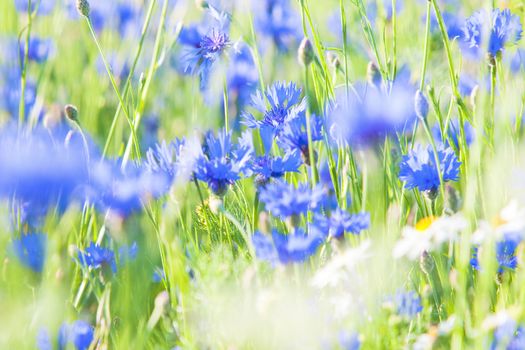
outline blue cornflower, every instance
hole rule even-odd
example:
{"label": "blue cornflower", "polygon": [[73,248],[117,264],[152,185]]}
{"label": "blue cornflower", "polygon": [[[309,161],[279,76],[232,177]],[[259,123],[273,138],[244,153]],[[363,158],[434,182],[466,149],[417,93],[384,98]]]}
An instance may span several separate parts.
{"label": "blue cornflower", "polygon": [[53,345],[50,337],[49,334],[46,329],[40,329],[37,335],[36,340],[36,348],[39,350],[53,350]]}
{"label": "blue cornflower", "polygon": [[211,132],[207,133],[203,146],[202,153],[197,159],[196,163],[195,176],[198,180],[206,182],[211,190],[218,195],[224,195],[230,185],[240,178],[242,173],[249,173],[250,169],[250,161],[253,155],[253,148],[248,144],[241,142],[237,145],[232,144],[231,133],[223,129],[216,136]]}
{"label": "blue cornflower", "polygon": [[490,15],[483,11],[476,12],[466,20],[463,29],[463,34],[464,40],[468,45],[468,49],[476,55],[479,53],[479,48],[484,44],[486,37],[488,33],[488,53],[493,57],[502,52],[506,43],[515,43],[521,38],[522,28],[520,21],[519,16],[512,14],[509,9],[500,10],[495,8]]}
{"label": "blue cornflower", "polygon": [[[519,239],[515,237],[509,237],[497,242],[495,247],[496,253],[496,257],[498,264],[498,273],[503,273],[507,269],[513,270],[517,267],[518,261],[516,254],[517,247],[520,243]],[[472,257],[470,263],[473,268],[477,270],[481,269],[479,262],[479,248],[474,246]]]}
{"label": "blue cornflower", "polygon": [[[47,39],[36,37],[31,37],[28,44],[27,56],[29,61],[33,61],[37,63],[42,63],[48,60],[54,52],[55,48],[54,43],[52,39]],[[18,45],[18,42],[14,43],[19,46],[20,56],[20,62],[25,58],[25,44]]]}
{"label": "blue cornflower", "polygon": [[123,170],[118,162],[104,161],[93,165],[91,172],[91,180],[87,192],[87,196],[103,211],[109,210],[113,213],[121,216],[126,217],[133,212],[142,208],[144,203],[151,199],[156,199],[167,193],[173,180],[168,173],[161,171],[150,171],[149,164],[140,166],[133,164],[129,165]]}
{"label": "blue cornflower", "polygon": [[258,157],[253,161],[252,170],[255,174],[257,183],[261,184],[265,184],[272,178],[278,178],[283,177],[286,172],[297,172],[301,164],[301,158],[299,152],[288,152],[282,157],[264,156]]}
{"label": "blue cornflower", "polygon": [[498,52],[502,51],[506,42],[516,43],[517,41],[521,39],[522,31],[522,27],[519,16],[512,14],[509,9],[499,10],[501,9],[494,9],[492,16],[492,27],[488,47],[489,53],[496,57]]}
{"label": "blue cornflower", "polygon": [[[256,90],[259,77],[255,63],[249,48],[247,45],[244,44],[239,46],[238,51],[232,54],[230,64],[227,71],[228,97],[230,104],[231,113],[236,116],[240,116],[245,107],[250,101],[250,97]],[[236,117],[236,123],[238,123],[240,119]]]}
{"label": "blue cornflower", "polygon": [[98,245],[93,242],[91,242],[89,246],[83,251],[79,250],[78,254],[78,258],[81,265],[85,267],[89,267],[94,269],[98,269],[104,266],[109,266],[114,274],[117,269],[114,252],[108,248],[104,248]]}
{"label": "blue cornflower", "polygon": [[70,324],[63,324],[59,331],[58,339],[59,349],[63,349],[67,348],[69,344],[73,344],[76,350],[87,350],[90,346],[93,341],[94,337],[94,329],[87,321],[78,320]]}
{"label": "blue cornflower", "polygon": [[300,15],[292,6],[290,0],[261,0],[253,2],[253,12],[255,15],[254,24],[259,36],[264,40],[272,42],[280,53],[284,53],[295,50],[302,37],[301,22]]}
{"label": "blue cornflower", "polygon": [[29,215],[28,221],[38,221],[41,214],[45,214],[49,207],[56,205],[58,210],[64,210],[71,201],[79,194],[80,190],[88,181],[88,167],[86,154],[91,150],[86,150],[78,135],[68,136],[68,141],[65,145],[65,130],[50,131],[41,127],[36,127],[32,130],[19,133],[16,127],[7,127],[0,131],[0,180],[0,197],[14,199],[21,204],[26,217],[30,212],[37,216]]}
{"label": "blue cornflower", "polygon": [[[450,146],[449,140],[453,141],[452,142],[457,150],[459,147],[459,139],[461,134],[458,119],[453,119],[448,125],[446,133],[449,136],[444,138],[443,137],[438,123],[432,128],[432,132],[434,137],[438,142],[446,147]],[[471,144],[474,140],[475,136],[475,130],[468,121],[464,121],[464,130],[467,146]]]}
{"label": "blue cornflower", "polygon": [[411,131],[417,118],[414,109],[414,97],[416,90],[401,74],[395,82],[383,84],[377,87],[368,85],[364,83],[357,83],[355,87],[356,91],[347,95],[344,89],[338,91],[335,106],[328,112],[331,137],[343,141],[355,146],[365,146],[381,142],[387,136]]}
{"label": "blue cornflower", "polygon": [[229,18],[227,14],[219,11],[212,7],[208,7],[206,18],[202,25],[185,28],[181,33],[181,43],[185,49],[182,59],[184,62],[184,72],[199,75],[201,90],[205,90],[208,86],[210,75],[215,64],[232,44],[229,37]]}
{"label": "blue cornflower", "polygon": [[28,267],[35,272],[41,273],[43,269],[46,255],[47,239],[47,235],[42,233],[29,233],[27,234],[23,234],[19,237],[13,240],[12,245],[14,252],[22,264]]}
{"label": "blue cornflower", "polygon": [[490,348],[492,350],[500,349],[513,350],[521,350],[525,349],[525,327],[517,325],[515,321],[511,319],[509,319],[498,326],[494,332],[494,338]]}
{"label": "blue cornflower", "polygon": [[264,117],[260,120],[256,119],[254,115],[250,113],[243,113],[244,124],[251,128],[259,128],[265,150],[270,150],[274,137],[280,135],[286,124],[295,118],[306,110],[306,100],[301,97],[301,89],[297,87],[294,83],[277,82],[267,88],[264,95],[259,91],[252,96],[251,106],[261,113]]}
{"label": "blue cornflower", "polygon": [[[463,36],[463,26],[465,19],[455,13],[448,12],[447,10],[442,13],[443,20],[450,40],[461,39]],[[437,20],[434,13],[431,18],[431,32],[439,32],[439,28]]]}
{"label": "blue cornflower", "polygon": [[343,350],[359,350],[361,347],[361,342],[357,333],[350,333],[345,331],[341,331],[338,336],[340,345]]}
{"label": "blue cornflower", "polygon": [[308,235],[302,228],[297,228],[293,233],[287,234],[283,234],[274,229],[272,233],[272,240],[268,237],[259,232],[255,233],[252,238],[252,242],[254,245],[257,257],[262,260],[270,262],[274,265],[278,262],[285,264],[296,262],[302,262],[306,260],[316,252],[318,248],[325,240],[325,236],[313,230]]}
{"label": "blue cornflower", "polygon": [[510,65],[511,71],[515,73],[520,72],[520,70],[525,68],[525,49],[519,48],[518,48],[515,53],[510,62]]}
{"label": "blue cornflower", "polygon": [[[301,153],[306,164],[310,164],[308,139],[306,121],[306,113],[302,113],[285,124],[278,138],[278,144],[284,149],[290,151],[297,151]],[[311,115],[310,120],[311,134],[312,142],[323,140],[323,120],[315,115]]]}
{"label": "blue cornflower", "polygon": [[409,291],[407,292],[399,292],[393,297],[393,301],[396,309],[397,314],[401,316],[411,318],[415,316],[423,310],[423,307],[421,303],[421,299],[417,293],[413,291]]}
{"label": "blue cornflower", "polygon": [[329,220],[329,231],[330,235],[336,238],[340,238],[347,232],[354,234],[359,234],[363,230],[369,228],[370,224],[370,214],[365,212],[360,213],[351,215],[346,211],[340,208],[338,208],[331,212]]}
{"label": "blue cornflower", "polygon": [[281,180],[278,180],[261,188],[260,193],[260,200],[265,204],[266,208],[272,214],[284,218],[305,214],[309,210],[313,210],[319,207],[325,198],[325,190],[320,186],[310,189],[308,185],[304,183],[300,184],[296,187]]}
{"label": "blue cornflower", "polygon": [[512,239],[506,239],[496,243],[496,258],[498,262],[499,267],[498,268],[498,272],[501,273],[506,269],[510,269],[513,270],[517,267],[518,261],[516,254],[516,250],[518,245],[519,245],[519,241]]}
{"label": "blue cornflower", "polygon": [[164,172],[172,181],[177,173],[176,161],[180,151],[180,147],[184,144],[184,140],[179,140],[177,139],[169,144],[164,141],[155,145],[155,147],[151,148],[147,151],[145,165],[148,170],[152,172]]}
{"label": "blue cornflower", "polygon": [[[435,194],[440,185],[440,177],[435,160],[434,152],[431,146],[424,147],[418,143],[413,150],[410,150],[408,154],[403,156],[400,166],[399,177],[401,181],[405,182],[405,188],[410,189],[417,188],[421,191],[427,191],[430,193]],[[443,182],[452,181],[457,181],[459,178],[459,168],[460,164],[454,152],[451,148],[441,148],[437,149],[440,170]]]}
{"label": "blue cornflower", "polygon": [[465,97],[470,96],[475,88],[479,85],[478,81],[471,76],[466,74],[461,74],[459,78],[458,85],[458,89],[461,95],[461,96]]}
{"label": "blue cornflower", "polygon": [[[19,112],[21,92],[21,72],[19,66],[10,67],[0,65],[0,110],[7,112],[10,117],[14,120],[17,120],[19,116]],[[35,113],[37,115],[41,115],[42,110],[36,109],[37,103],[37,87],[33,80],[28,76],[26,83],[24,95],[24,116],[26,120],[31,113]]]}
{"label": "blue cornflower", "polygon": [[[55,0],[32,0],[30,9],[33,13],[38,7],[37,14],[40,15],[48,15],[54,8],[55,4]],[[29,0],[14,0],[15,6],[18,12],[27,12],[28,7],[29,3]]]}

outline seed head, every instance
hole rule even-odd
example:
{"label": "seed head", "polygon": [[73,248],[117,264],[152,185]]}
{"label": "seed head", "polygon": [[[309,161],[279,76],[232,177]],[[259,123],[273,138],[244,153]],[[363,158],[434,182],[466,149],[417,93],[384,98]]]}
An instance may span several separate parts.
{"label": "seed head", "polygon": [[298,59],[300,63],[306,67],[310,65],[315,58],[315,55],[313,47],[311,42],[308,38],[304,37],[301,43],[298,50]]}
{"label": "seed head", "polygon": [[87,0],[77,0],[76,5],[77,5],[77,9],[78,11],[82,16],[89,17],[90,12],[90,8],[89,1]]}
{"label": "seed head", "polygon": [[69,104],[64,107],[64,112],[67,118],[72,121],[74,122],[78,122],[78,109],[73,105]]}

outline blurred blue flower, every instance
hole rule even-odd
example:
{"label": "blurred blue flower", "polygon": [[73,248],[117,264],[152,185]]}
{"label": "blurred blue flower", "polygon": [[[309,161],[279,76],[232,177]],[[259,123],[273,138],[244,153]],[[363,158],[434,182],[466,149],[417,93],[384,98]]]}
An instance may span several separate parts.
{"label": "blurred blue flower", "polygon": [[260,191],[260,201],[265,204],[267,210],[273,215],[283,218],[301,215],[306,213],[310,210],[314,210],[319,207],[322,202],[325,198],[325,190],[320,186],[310,189],[308,184],[302,183],[296,187],[281,180],[277,180],[264,186]]}
{"label": "blurred blue flower", "polygon": [[[463,27],[465,19],[459,15],[455,13],[444,11],[442,14],[443,20],[450,40],[454,40],[458,39],[462,43],[463,33]],[[432,14],[431,21],[431,32],[439,32],[439,28],[437,20],[434,13]]]}
{"label": "blurred blue flower", "polygon": [[81,265],[85,267],[89,267],[94,269],[98,269],[104,266],[109,266],[115,274],[117,269],[114,252],[108,248],[104,248],[98,245],[93,242],[91,242],[89,246],[82,251],[80,249],[78,253],[78,258]]}
{"label": "blurred blue flower", "polygon": [[12,242],[12,247],[15,254],[23,265],[36,272],[41,273],[43,269],[46,255],[47,239],[47,235],[42,233],[29,233],[27,234],[22,234]]}
{"label": "blurred blue flower", "polygon": [[274,229],[272,233],[272,240],[268,237],[259,232],[255,233],[252,238],[252,242],[254,245],[257,257],[262,260],[270,262],[274,265],[278,262],[283,264],[303,262],[315,253],[320,245],[325,241],[326,237],[320,234],[312,232],[308,235],[303,229],[297,228],[293,233],[287,234],[283,234]]}
{"label": "blurred blue flower", "polygon": [[499,264],[498,271],[501,274],[505,269],[509,269],[513,270],[517,267],[518,259],[516,255],[516,251],[517,247],[520,242],[514,239],[506,239],[496,243],[496,258]]}
{"label": "blurred blue flower", "polygon": [[138,252],[138,246],[137,242],[134,242],[130,245],[124,245],[119,248],[118,252],[119,262],[120,264],[124,264],[130,261],[132,261],[136,259]]}
{"label": "blurred blue flower", "polygon": [[510,62],[510,65],[511,71],[515,73],[520,72],[520,70],[525,68],[525,49],[519,48],[518,48],[515,53]]}
{"label": "blurred blue flower", "polygon": [[393,298],[393,301],[395,305],[397,314],[401,316],[410,318],[414,317],[424,309],[421,303],[421,299],[417,293],[413,291],[403,292],[402,291],[397,293]]}
{"label": "blurred blue flower", "polygon": [[340,141],[345,141],[351,145],[364,147],[382,141],[385,137],[411,131],[417,118],[414,109],[414,95],[417,90],[413,87],[402,74],[395,82],[388,82],[377,87],[363,83],[354,84],[356,91],[348,94],[342,89],[338,90],[336,104],[328,113],[329,117],[330,133],[333,138]]}
{"label": "blurred blue flower", "polygon": [[[445,147],[449,147],[450,145],[449,141],[452,141],[456,149],[459,149],[459,139],[461,135],[461,132],[458,119],[457,118],[450,121],[447,128],[446,133],[446,137],[442,136],[439,124],[434,125],[432,129],[432,133],[436,141],[437,142]],[[464,121],[464,132],[467,146],[471,145],[475,138],[475,130],[468,121]]]}
{"label": "blurred blue flower", "polygon": [[361,342],[359,339],[359,335],[356,333],[349,333],[345,331],[341,331],[343,332],[340,332],[338,337],[339,339],[339,343],[342,349],[345,350],[359,350],[361,347]]}
{"label": "blurred blue flower", "polygon": [[259,120],[251,113],[247,112],[243,113],[244,124],[251,128],[259,128],[265,151],[270,151],[274,137],[279,135],[283,130],[285,125],[306,110],[306,100],[301,97],[301,89],[292,83],[277,82],[267,88],[264,95],[259,91],[252,96],[251,106],[263,115],[263,119]]}
{"label": "blurred blue flower", "polygon": [[338,208],[330,213],[329,224],[329,231],[330,235],[336,238],[342,238],[345,232],[355,234],[359,234],[363,230],[368,229],[370,225],[370,214],[366,212],[355,214],[351,214],[340,208]]}
{"label": "blurred blue flower", "polygon": [[[126,59],[116,53],[112,53],[107,56],[107,62],[110,68],[112,75],[121,82],[125,82],[130,74],[130,66]],[[102,57],[99,56],[97,59],[96,64],[97,71],[100,75],[106,77],[107,73]]]}
{"label": "blurred blue flower", "polygon": [[87,192],[87,196],[93,202],[103,211],[109,210],[113,213],[123,217],[127,217],[135,211],[141,209],[145,203],[152,199],[156,199],[167,193],[173,180],[167,173],[160,171],[150,171],[147,165],[140,165],[130,164],[125,169],[121,169],[120,163],[113,161],[103,161],[92,165],[91,174],[91,180]]}
{"label": "blurred blue flower", "polygon": [[259,38],[262,38],[263,42],[266,41],[273,43],[279,52],[284,53],[296,50],[299,42],[302,38],[301,19],[299,14],[292,6],[290,0],[261,0],[252,2],[252,11],[254,14],[254,24]]}
{"label": "blurred blue flower", "polygon": [[232,44],[229,37],[229,18],[227,14],[218,11],[212,7],[208,7],[205,18],[202,24],[185,28],[181,31],[180,42],[184,49],[182,57],[185,72],[194,75],[199,75],[201,90],[205,90],[208,86],[209,79],[215,64],[225,53]]}
{"label": "blurred blue flower", "polygon": [[522,27],[519,16],[512,14],[509,9],[500,10],[496,8],[492,11],[490,15],[483,11],[476,12],[466,20],[463,29],[464,40],[468,45],[468,49],[476,55],[479,54],[479,49],[485,41],[488,34],[488,53],[493,57],[502,52],[506,43],[516,43],[521,37],[522,31]]}
{"label": "blurred blue flower", "polygon": [[38,126],[30,131],[22,128],[23,132],[18,132],[16,127],[9,126],[0,131],[0,192],[0,196],[9,199],[15,199],[22,207],[24,214],[29,223],[39,220],[38,214],[44,214],[50,207],[54,206],[61,211],[65,209],[72,200],[78,197],[83,187],[88,181],[88,173],[87,152],[93,152],[86,149],[78,134],[69,134],[66,141],[66,129],[53,131]]}
{"label": "blurred blue flower", "polygon": [[242,173],[250,172],[250,164],[253,154],[253,148],[249,145],[241,142],[237,145],[232,144],[231,133],[223,129],[216,136],[211,132],[207,133],[203,146],[202,153],[198,158],[196,164],[195,175],[197,179],[206,182],[211,190],[218,195],[224,195],[230,185],[240,178]]}
{"label": "blurred blue flower", "polygon": [[93,341],[94,337],[94,330],[92,326],[88,323],[82,320],[78,320],[70,324],[63,324],[59,331],[58,341],[59,349],[67,349],[69,344],[73,344],[76,350],[87,350],[90,346]]}
{"label": "blurred blue flower", "polygon": [[458,83],[458,88],[460,93],[463,97],[467,97],[470,96],[473,91],[475,87],[479,86],[478,81],[471,76],[466,74],[461,74]]}
{"label": "blurred blue flower", "polygon": [[[37,15],[47,15],[53,11],[55,4],[55,0],[31,0],[31,12],[34,12],[38,5]],[[29,5],[29,0],[14,0],[15,6],[17,11],[26,13]]]}
{"label": "blurred blue flower", "polygon": [[36,343],[36,348],[39,350],[53,350],[53,345],[50,337],[48,332],[44,329],[40,329],[38,333],[37,332]]}
{"label": "blurred blue flower", "polygon": [[[54,41],[51,39],[46,39],[38,37],[31,37],[28,43],[28,48],[27,52],[28,60],[33,61],[37,63],[42,63],[48,60],[53,54],[55,50]],[[18,43],[15,43],[19,48],[20,61],[23,62],[25,55],[25,42],[21,42],[19,46]]]}
{"label": "blurred blue flower", "polygon": [[[14,120],[18,121],[21,95],[21,72],[18,65],[11,67],[0,65],[0,110],[7,112],[10,117]],[[24,95],[24,117],[26,121],[30,113],[34,112],[40,116],[44,112],[41,110],[36,110],[37,104],[37,86],[30,77],[27,77]]]}
{"label": "blurred blue flower", "polygon": [[492,350],[500,349],[513,350],[521,350],[525,349],[525,327],[516,325],[518,324],[515,321],[511,319],[504,322],[498,326],[494,332],[494,338],[490,348]]}
{"label": "blurred blue flower", "polygon": [[[422,191],[436,192],[440,185],[440,177],[436,163],[433,149],[430,145],[423,147],[420,143],[406,155],[404,155],[400,164],[399,179],[405,183],[404,187],[407,189],[417,188]],[[439,168],[444,182],[451,181],[457,181],[459,178],[459,168],[460,164],[454,152],[451,148],[441,148],[436,151],[438,152]]]}
{"label": "blurred blue flower", "polygon": [[[238,52],[234,52],[231,56],[231,61],[227,71],[228,97],[228,101],[231,101],[230,109],[232,114],[236,116],[240,116],[245,107],[250,101],[251,95],[256,91],[259,77],[255,63],[249,48],[247,45],[243,44],[238,47]],[[240,118],[236,118],[235,121],[239,124]],[[238,129],[238,124],[236,126]]]}

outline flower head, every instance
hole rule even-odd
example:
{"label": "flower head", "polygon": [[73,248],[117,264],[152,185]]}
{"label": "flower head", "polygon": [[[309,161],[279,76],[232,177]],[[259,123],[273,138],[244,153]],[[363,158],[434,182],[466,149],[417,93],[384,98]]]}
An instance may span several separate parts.
{"label": "flower head", "polygon": [[216,136],[211,131],[206,135],[202,150],[202,154],[197,158],[195,174],[196,178],[207,183],[211,190],[218,195],[224,195],[229,186],[239,179],[244,172],[249,172],[250,161],[253,155],[253,149],[250,144],[241,142],[237,145],[232,144],[231,133],[221,129]]}
{"label": "flower head", "polygon": [[325,196],[325,190],[320,186],[310,189],[307,184],[299,184],[297,188],[292,184],[289,184],[283,181],[279,180],[262,187],[260,194],[260,199],[265,205],[267,210],[276,216],[283,218],[305,214],[309,210],[314,210],[321,204]]}
{"label": "flower head", "polygon": [[229,37],[228,32],[229,19],[226,13],[219,12],[214,7],[208,7],[206,20],[202,25],[190,27],[183,31],[181,43],[185,48],[185,52],[182,59],[185,63],[184,69],[187,73],[199,75],[201,90],[205,90],[208,86],[209,77],[215,64],[219,59],[232,44]]}
{"label": "flower head", "polygon": [[329,113],[330,134],[337,140],[343,140],[352,145],[359,146],[365,146],[380,142],[386,137],[411,130],[417,117],[414,108],[414,97],[416,89],[399,77],[395,82],[376,87],[364,83],[356,84],[356,92],[347,94],[343,91],[338,92],[336,104]]}
{"label": "flower head", "polygon": [[303,262],[315,253],[320,245],[325,241],[326,237],[314,231],[308,234],[302,229],[298,228],[293,233],[287,234],[283,234],[274,229],[272,233],[272,241],[266,236],[259,232],[255,233],[252,239],[256,252],[258,258],[275,264],[278,262],[285,264],[296,262]]}
{"label": "flower head", "polygon": [[23,234],[12,242],[12,246],[15,253],[21,263],[36,272],[42,272],[44,265],[46,255],[47,235],[40,233],[31,233],[27,234]]}
{"label": "flower head", "polygon": [[397,314],[406,317],[410,318],[414,317],[424,309],[421,303],[421,299],[417,293],[413,291],[408,292],[399,292],[393,297],[393,301],[395,305]]}
{"label": "flower head", "polygon": [[253,2],[253,12],[255,15],[255,27],[259,35],[265,40],[273,43],[279,52],[285,53],[294,49],[301,37],[301,27],[299,14],[292,6],[290,0],[262,0]]}
{"label": "flower head", "polygon": [[90,346],[93,341],[94,335],[94,330],[92,326],[88,323],[82,320],[78,320],[70,324],[63,324],[59,331],[58,341],[60,349],[66,348],[69,344],[73,344],[76,350],[87,350]]}
{"label": "flower head", "polygon": [[265,156],[257,157],[253,162],[252,169],[256,177],[256,183],[265,184],[272,178],[278,178],[283,177],[286,172],[297,172],[301,164],[301,159],[298,152],[288,152],[282,157]]}
{"label": "flower head", "polygon": [[509,9],[500,10],[496,8],[492,11],[490,15],[483,11],[476,12],[466,20],[463,29],[463,36],[464,40],[467,44],[468,49],[476,55],[488,36],[488,53],[493,57],[502,52],[506,43],[515,43],[521,38],[522,28],[520,20],[518,16],[512,14]]}
{"label": "flower head", "polygon": [[331,212],[329,220],[329,232],[331,236],[338,238],[342,237],[346,231],[347,233],[358,234],[363,230],[368,228],[370,224],[370,214],[365,212],[357,214],[350,214],[346,211],[340,208],[338,208],[332,212]]}
{"label": "flower head", "polygon": [[[283,149],[291,151],[297,151],[301,153],[304,159],[308,160],[306,163],[309,164],[309,150],[308,138],[306,120],[306,113],[302,113],[285,124],[278,139],[278,143]],[[322,119],[312,114],[310,118],[311,138],[313,142],[322,140],[323,136],[323,123]]]}
{"label": "flower head", "polygon": [[98,245],[93,242],[91,242],[89,246],[83,251],[78,251],[78,258],[81,265],[85,267],[89,267],[94,269],[98,269],[104,266],[109,266],[114,274],[117,269],[114,252],[108,248],[104,248]]}
{"label": "flower head", "polygon": [[[440,185],[440,175],[437,168],[433,148],[430,146],[424,147],[419,144],[412,150],[410,150],[408,154],[403,156],[400,166],[399,176],[400,180],[405,182],[405,188],[410,189],[417,188],[421,191],[428,191],[435,194]],[[439,161],[439,169],[441,173],[442,180],[445,182],[450,181],[457,181],[459,177],[459,168],[460,164],[454,152],[451,148],[441,148],[437,150],[437,157]]]}
{"label": "flower head", "polygon": [[259,128],[264,146],[266,150],[270,150],[274,137],[280,135],[286,125],[300,114],[306,110],[306,102],[304,98],[301,98],[301,90],[293,83],[278,82],[268,87],[264,95],[259,91],[252,96],[252,106],[264,116],[260,121],[251,113],[243,113],[244,124],[251,128]]}

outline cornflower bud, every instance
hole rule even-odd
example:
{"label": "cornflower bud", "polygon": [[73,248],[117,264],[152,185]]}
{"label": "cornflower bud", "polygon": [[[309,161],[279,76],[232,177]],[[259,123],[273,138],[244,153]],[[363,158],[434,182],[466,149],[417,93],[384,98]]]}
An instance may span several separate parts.
{"label": "cornflower bud", "polygon": [[74,105],[70,104],[69,104],[64,107],[64,112],[67,118],[72,121],[74,122],[78,122],[78,110]]}
{"label": "cornflower bud", "polygon": [[429,105],[427,100],[423,93],[418,89],[416,92],[414,100],[415,111],[418,118],[423,119],[423,120],[427,118],[429,110]]}
{"label": "cornflower bud", "polygon": [[310,65],[315,58],[315,55],[313,47],[311,42],[306,36],[301,42],[301,43],[298,50],[298,59],[300,63],[306,67]]}
{"label": "cornflower bud", "polygon": [[89,17],[90,13],[90,6],[88,0],[77,0],[76,4],[78,12],[79,12],[82,16]]}
{"label": "cornflower bud", "polygon": [[374,62],[369,62],[367,69],[367,79],[369,83],[370,84],[374,86],[379,87],[381,84],[382,79],[380,70]]}

